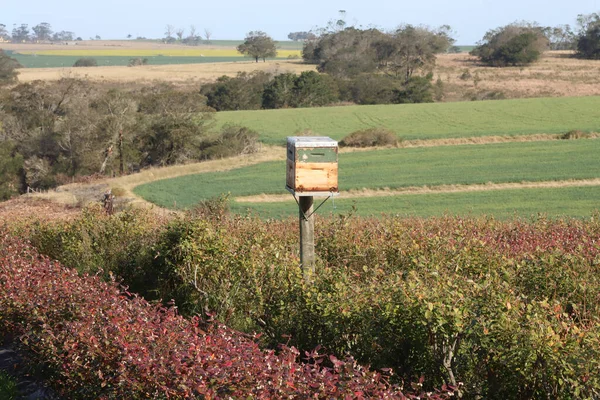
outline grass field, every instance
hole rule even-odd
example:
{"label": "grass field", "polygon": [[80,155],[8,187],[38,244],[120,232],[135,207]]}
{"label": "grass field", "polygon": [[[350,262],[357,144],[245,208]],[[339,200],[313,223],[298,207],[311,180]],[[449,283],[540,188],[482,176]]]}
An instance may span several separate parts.
{"label": "grass field", "polygon": [[[87,50],[71,54],[66,54],[62,55],[58,54],[23,54],[11,53],[10,56],[14,58],[25,68],[53,68],[72,67],[77,60],[83,57],[90,57],[96,59],[98,66],[127,66],[132,58],[138,57],[147,58],[149,65],[176,65],[187,64],[218,63],[242,61],[248,61],[250,59],[234,52],[228,51],[222,51],[209,53],[204,55],[200,52],[194,55],[148,55],[128,54],[122,55],[108,54],[96,54],[92,50],[88,56]],[[280,55],[276,58],[272,58],[269,60],[279,60],[288,59],[287,55]],[[221,53],[230,55],[216,55]]]}
{"label": "grass field", "polygon": [[[600,163],[598,159],[600,139],[478,145],[446,146],[422,148],[393,149],[339,154],[339,190],[380,189],[387,188],[391,189],[424,186],[485,184],[489,183],[556,181],[562,180],[595,178],[600,176]],[[133,192],[151,202],[166,208],[189,208],[202,200],[228,193],[233,197],[261,194],[285,193],[285,162],[279,161],[263,163],[229,171],[182,176],[177,178],[157,181],[139,186]],[[272,207],[268,204],[260,207]]]}
{"label": "grass field", "polygon": [[338,140],[354,131],[374,127],[385,127],[392,130],[400,137],[406,139],[423,139],[469,137],[496,135],[518,135],[538,133],[562,133],[574,129],[589,131],[600,131],[600,96],[576,98],[547,98],[427,104],[329,107],[317,108],[247,111],[221,112],[217,114],[217,122],[221,125],[229,123],[241,124],[259,132],[261,141],[271,144],[284,144],[286,136],[290,136],[309,128],[316,135],[326,135]]}
{"label": "grass field", "polygon": [[[524,217],[543,215],[550,217],[589,217],[600,208],[600,185],[591,187],[575,187],[534,189],[516,189],[491,191],[453,193],[433,193],[413,195],[409,194],[397,196],[356,198],[346,199],[339,197],[334,200],[329,200],[318,210],[318,215],[324,216],[348,214],[354,207],[357,215],[366,216],[378,216],[384,214],[427,217],[444,215],[486,215],[498,218],[508,218],[518,215]],[[298,207],[290,195],[289,201],[273,203],[241,203],[231,202],[231,211],[242,214],[250,213],[265,218],[285,218],[298,215]],[[322,200],[317,198],[315,202],[317,206]]]}

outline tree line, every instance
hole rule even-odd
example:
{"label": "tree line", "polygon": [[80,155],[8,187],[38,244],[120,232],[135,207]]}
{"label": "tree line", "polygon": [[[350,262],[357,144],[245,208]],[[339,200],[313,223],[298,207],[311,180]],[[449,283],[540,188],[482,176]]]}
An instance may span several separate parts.
{"label": "tree line", "polygon": [[131,89],[110,88],[77,79],[63,79],[54,83],[38,81],[20,84],[0,92],[0,199],[5,199],[14,194],[25,192],[26,188],[48,188],[69,182],[75,177],[99,174],[125,174],[150,166],[161,166],[249,153],[257,150],[257,133],[239,126],[228,126],[216,131],[213,122],[214,110],[206,105],[206,99],[197,89],[179,88],[165,83]]}
{"label": "tree line", "polygon": [[6,25],[0,23],[0,38],[4,41],[11,41],[15,43],[32,42],[58,42],[65,41],[82,40],[82,37],[76,37],[75,33],[71,31],[67,31],[63,30],[54,32],[50,23],[45,22],[41,22],[30,29],[28,24],[20,24],[19,26],[15,26],[10,34],[9,33]]}
{"label": "tree line", "polygon": [[545,50],[575,50],[577,57],[589,59],[600,59],[600,13],[584,14],[577,16],[577,27],[575,32],[569,25],[560,25],[552,28],[539,26],[538,24],[524,21],[514,23],[488,31],[471,54],[477,56],[485,64],[501,67],[506,66],[527,65],[537,60]]}

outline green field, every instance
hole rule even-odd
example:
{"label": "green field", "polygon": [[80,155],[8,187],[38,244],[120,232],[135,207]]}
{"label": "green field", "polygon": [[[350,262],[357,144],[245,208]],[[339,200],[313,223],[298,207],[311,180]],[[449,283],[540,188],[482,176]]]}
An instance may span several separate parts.
{"label": "green field", "polygon": [[221,125],[229,123],[239,124],[258,131],[263,142],[271,144],[284,144],[286,136],[292,136],[301,130],[310,129],[317,135],[326,135],[338,140],[354,131],[374,127],[385,127],[395,132],[403,139],[424,139],[470,137],[493,135],[518,135],[540,133],[562,133],[574,129],[589,131],[600,131],[600,96],[574,98],[546,98],[469,102],[394,105],[357,106],[226,112],[217,113],[217,122]]}
{"label": "green field", "polygon": [[[379,216],[385,214],[426,217],[446,214],[468,216],[488,215],[498,218],[508,218],[518,215],[522,217],[534,217],[540,214],[550,217],[589,217],[600,209],[600,186],[572,187],[544,189],[516,189],[473,192],[410,194],[395,196],[352,198],[345,199],[341,197],[328,201],[318,210],[318,214],[323,216],[348,214],[354,206],[357,215],[366,216]],[[231,202],[232,211],[239,214],[251,214],[266,218],[280,219],[298,215],[298,207],[290,195],[290,201],[273,203],[241,203]],[[316,206],[323,200],[315,198]]]}
{"label": "green field", "polygon": [[[473,184],[545,181],[594,178],[600,177],[600,163],[597,158],[600,151],[600,140],[584,139],[580,140],[533,142],[395,149],[349,153],[342,153],[339,157],[339,190],[391,188],[461,184]],[[154,203],[166,208],[188,208],[202,200],[228,193],[233,197],[261,194],[285,193],[285,163],[281,161],[263,163],[230,171],[199,174],[158,181],[138,186],[134,193]]]}
{"label": "green field", "polygon": [[[10,56],[14,58],[25,68],[49,68],[72,67],[75,62],[83,56],[34,55],[13,54]],[[232,57],[199,57],[177,56],[151,56],[142,58],[148,58],[148,65],[190,64],[226,62],[247,62],[249,59],[240,56]],[[97,62],[99,66],[127,66],[129,62],[135,56],[95,56],[93,57]]]}

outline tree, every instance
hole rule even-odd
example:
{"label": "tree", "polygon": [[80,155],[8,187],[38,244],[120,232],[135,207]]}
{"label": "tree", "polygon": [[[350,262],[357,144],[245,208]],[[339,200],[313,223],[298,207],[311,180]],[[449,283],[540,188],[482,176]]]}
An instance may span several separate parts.
{"label": "tree", "polygon": [[53,32],[52,31],[51,26],[49,23],[43,22],[33,27],[32,29],[35,35],[34,38],[37,41],[45,41],[50,40],[51,37]]}
{"label": "tree", "polygon": [[256,71],[251,73],[241,72],[235,77],[222,76],[213,84],[204,85],[200,92],[207,97],[207,105],[218,111],[260,109],[262,105],[262,97],[265,85],[269,82],[272,75],[261,71]]}
{"label": "tree", "polygon": [[276,76],[270,82],[265,85],[262,98],[262,107],[268,109],[275,109],[291,107],[293,106],[295,99],[295,92],[297,77],[294,73],[284,73]]}
{"label": "tree", "polygon": [[206,43],[209,44],[211,44],[210,39],[212,36],[212,31],[210,29],[206,28],[204,30],[204,35],[206,39]]}
{"label": "tree", "polygon": [[9,35],[7,30],[6,29],[6,25],[2,24],[0,24],[0,38],[4,40],[8,40],[10,39],[10,35]]}
{"label": "tree", "polygon": [[548,27],[544,29],[545,34],[549,41],[549,48],[552,50],[572,50],[576,47],[577,39],[576,35],[571,29],[570,25],[566,24],[567,25],[559,25],[555,27]]}
{"label": "tree", "polygon": [[30,39],[29,33],[29,29],[27,24],[22,24],[18,27],[15,27],[12,32],[12,38],[13,42],[19,43],[29,41]]}
{"label": "tree", "polygon": [[173,25],[167,24],[165,30],[165,36],[164,41],[167,43],[171,43],[175,41],[175,39],[173,35],[175,29]]}
{"label": "tree", "polygon": [[0,87],[4,84],[9,84],[15,82],[17,79],[18,72],[15,70],[22,67],[17,60],[9,56],[0,49]]}
{"label": "tree", "polygon": [[73,41],[75,36],[74,32],[66,31],[59,31],[61,32],[56,32],[52,37],[53,42],[54,41]]}
{"label": "tree", "polygon": [[600,59],[600,14],[596,13],[586,15],[582,15],[578,16],[578,20],[580,27],[577,43],[577,52],[580,57],[591,59]]}
{"label": "tree", "polygon": [[102,137],[104,137],[103,144],[103,149],[104,159],[99,172],[103,174],[113,154],[112,148],[116,147],[118,153],[119,165],[119,173],[124,175],[125,155],[126,151],[125,144],[131,142],[131,132],[136,121],[137,103],[127,94],[116,89],[112,89],[94,103],[94,107],[101,116],[98,125]]}
{"label": "tree", "polygon": [[492,66],[504,67],[510,65],[514,66],[521,65],[527,65],[539,59],[543,51],[548,48],[548,39],[544,34],[543,29],[536,25],[525,22],[515,23],[489,31],[485,35],[483,39],[474,50],[471,51],[471,54],[479,57],[482,62]]}
{"label": "tree", "polygon": [[23,156],[15,152],[15,146],[9,141],[0,141],[0,201],[3,201],[11,198],[11,197],[19,194],[20,178],[19,174],[23,167]]}
{"label": "tree", "polygon": [[276,44],[271,37],[270,37],[265,33],[261,31],[251,31],[246,36],[244,43],[237,47],[237,51],[245,55],[246,56],[254,58],[258,62],[259,58],[262,58],[264,62],[269,57],[274,57],[277,55]]}
{"label": "tree", "polygon": [[183,40],[183,36],[185,32],[185,30],[184,28],[180,28],[176,30],[177,40],[181,42]]}
{"label": "tree", "polygon": [[294,41],[302,41],[313,40],[317,38],[315,34],[311,32],[308,32],[303,31],[299,32],[293,32],[289,33],[287,37],[291,40]]}
{"label": "tree", "polygon": [[363,73],[369,73],[373,72],[377,69],[376,52],[374,44],[382,40],[385,35],[377,29],[362,30],[350,27],[340,31],[325,33],[315,41],[310,41],[305,44],[303,50],[303,57],[305,61],[310,62],[317,63],[319,72],[327,73],[337,78],[345,79],[353,77]]}
{"label": "tree", "polygon": [[447,52],[454,42],[454,40],[451,36],[451,29],[448,25],[444,25],[436,29],[432,29],[424,26],[415,26],[409,24],[402,25],[388,38],[376,44],[378,61],[381,69],[397,77],[402,76],[405,82],[409,81],[415,71],[420,70],[425,70],[430,71],[435,64],[437,54]]}

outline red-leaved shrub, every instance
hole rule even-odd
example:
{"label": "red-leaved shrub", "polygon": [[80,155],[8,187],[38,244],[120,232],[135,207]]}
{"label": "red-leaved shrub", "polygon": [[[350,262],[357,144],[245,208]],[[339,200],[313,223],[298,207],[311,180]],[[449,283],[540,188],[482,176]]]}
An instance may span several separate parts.
{"label": "red-leaved shrub", "polygon": [[[108,284],[95,276],[79,276],[77,272],[38,255],[30,246],[10,237],[0,229],[0,329],[18,336],[33,358],[45,367],[49,379],[59,391],[69,398],[131,399],[144,398],[344,398],[416,398],[420,385],[413,385],[411,394],[403,394],[401,387],[389,384],[383,375],[359,366],[351,359],[341,361],[330,355],[328,362],[333,368],[321,366],[326,357],[315,352],[305,354],[306,363],[297,362],[299,353],[295,348],[283,346],[279,352],[261,350],[252,338],[219,324],[205,325],[198,318],[185,319],[177,314],[176,309],[154,306],[137,296],[129,293],[113,282]],[[419,393],[420,398],[442,399],[453,395],[448,387],[434,393]]]}

